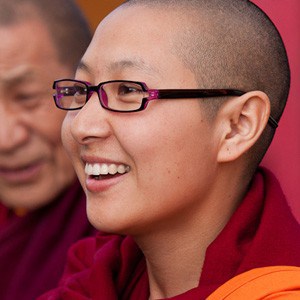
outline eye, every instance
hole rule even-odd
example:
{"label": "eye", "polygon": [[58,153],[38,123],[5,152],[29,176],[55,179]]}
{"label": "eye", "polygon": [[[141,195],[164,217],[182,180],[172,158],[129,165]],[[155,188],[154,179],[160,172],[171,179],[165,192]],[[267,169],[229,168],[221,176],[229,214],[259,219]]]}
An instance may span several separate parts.
{"label": "eye", "polygon": [[32,93],[17,93],[15,97],[17,101],[26,101],[34,99],[37,97],[37,94],[35,93],[36,94]]}
{"label": "eye", "polygon": [[78,97],[85,96],[87,92],[87,91],[86,87],[78,85],[73,85],[75,86],[71,86],[59,87],[58,92],[58,93],[60,96],[61,97],[73,96]]}
{"label": "eye", "polygon": [[14,96],[14,101],[20,106],[26,107],[28,108],[37,107],[44,99],[44,93],[36,91],[37,92],[16,92]]}
{"label": "eye", "polygon": [[58,89],[60,95],[63,96],[73,96],[76,92],[74,87],[72,86],[69,86],[65,87],[59,87],[59,91]]}
{"label": "eye", "polygon": [[79,85],[75,85],[72,89],[73,95],[78,96],[86,95],[87,93],[87,88],[84,86]]}
{"label": "eye", "polygon": [[118,90],[118,94],[120,95],[135,94],[143,93],[143,92],[142,88],[138,85],[130,83],[121,83],[119,86]]}

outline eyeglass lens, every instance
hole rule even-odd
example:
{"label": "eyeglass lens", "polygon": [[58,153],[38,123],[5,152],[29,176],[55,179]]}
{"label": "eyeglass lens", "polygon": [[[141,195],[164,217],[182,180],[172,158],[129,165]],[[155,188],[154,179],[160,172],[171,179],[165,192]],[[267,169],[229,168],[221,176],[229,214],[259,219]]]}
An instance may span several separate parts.
{"label": "eyeglass lens", "polygon": [[[122,81],[115,81],[101,84],[96,88],[102,106],[109,109],[120,111],[133,111],[138,109],[141,107],[142,101],[145,96],[142,86],[138,83]],[[55,86],[56,92],[56,101],[58,106],[64,109],[77,109],[83,107],[86,102],[92,95],[92,90],[95,91],[95,87],[90,87],[85,83],[73,81],[58,81]]]}

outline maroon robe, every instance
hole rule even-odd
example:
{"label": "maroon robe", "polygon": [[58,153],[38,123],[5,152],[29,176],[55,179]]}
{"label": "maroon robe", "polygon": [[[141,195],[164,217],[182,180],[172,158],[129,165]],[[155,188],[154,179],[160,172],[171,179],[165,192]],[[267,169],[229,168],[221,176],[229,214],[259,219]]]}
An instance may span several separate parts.
{"label": "maroon robe", "polygon": [[0,208],[0,300],[31,300],[36,299],[38,295],[56,286],[62,274],[67,254],[67,250],[71,244],[84,237],[94,234],[95,231],[89,223],[86,216],[86,206],[85,196],[77,180],[74,184],[48,205],[42,208],[29,213],[23,217],[18,217],[10,212],[2,206]]}
{"label": "maroon robe", "polygon": [[[269,171],[260,169],[257,173],[245,198],[224,229],[207,249],[204,265],[198,287],[170,299],[179,300],[204,299],[221,285],[236,275],[257,267],[280,265],[300,266],[300,227],[291,212],[277,180]],[[41,296],[38,300],[62,300],[83,300],[90,299],[97,300],[101,299],[112,300],[128,299],[133,300],[146,300],[149,296],[149,288],[145,260],[142,253],[131,238],[114,235],[99,234],[96,238],[91,238],[80,241],[70,249],[68,263],[66,270],[59,287]]]}

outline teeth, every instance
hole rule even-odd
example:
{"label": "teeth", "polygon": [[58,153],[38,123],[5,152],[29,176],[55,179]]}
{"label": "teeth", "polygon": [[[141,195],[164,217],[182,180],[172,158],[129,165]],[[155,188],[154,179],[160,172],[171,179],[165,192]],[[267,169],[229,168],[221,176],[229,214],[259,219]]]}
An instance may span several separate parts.
{"label": "teeth", "polygon": [[114,175],[118,173],[121,174],[123,174],[130,171],[130,167],[126,165],[122,164],[118,165],[114,164],[104,164],[106,163],[100,164],[96,163],[94,164],[90,164],[86,163],[85,168],[85,173],[88,175],[98,176],[103,175],[108,175],[106,174]]}
{"label": "teeth", "polygon": [[107,164],[102,164],[101,166],[100,164],[100,169],[99,174],[103,175],[107,175],[109,173],[109,169]]}
{"label": "teeth", "polygon": [[117,166],[114,164],[110,164],[108,168],[108,173],[112,175],[115,175],[117,172]]}
{"label": "teeth", "polygon": [[119,165],[117,169],[117,172],[121,174],[124,174],[126,171],[126,167],[123,165]]}

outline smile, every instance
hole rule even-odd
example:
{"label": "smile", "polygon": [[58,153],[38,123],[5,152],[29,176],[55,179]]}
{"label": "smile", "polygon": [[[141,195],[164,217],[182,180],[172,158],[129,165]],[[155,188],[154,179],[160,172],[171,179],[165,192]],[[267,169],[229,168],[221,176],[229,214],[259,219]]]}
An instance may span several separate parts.
{"label": "smile", "polygon": [[17,184],[17,183],[21,184],[23,183],[24,184],[37,178],[37,177],[40,173],[44,165],[44,161],[35,161],[26,165],[10,167],[0,167],[0,179],[1,179],[12,184]]}
{"label": "smile", "polygon": [[85,168],[85,174],[89,176],[96,176],[94,177],[109,175],[124,174],[129,172],[131,168],[127,165],[121,164],[113,164],[99,163],[89,164],[91,163],[86,163]]}

